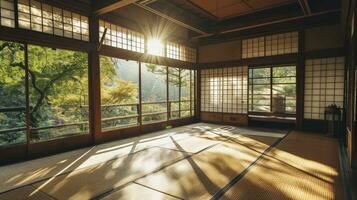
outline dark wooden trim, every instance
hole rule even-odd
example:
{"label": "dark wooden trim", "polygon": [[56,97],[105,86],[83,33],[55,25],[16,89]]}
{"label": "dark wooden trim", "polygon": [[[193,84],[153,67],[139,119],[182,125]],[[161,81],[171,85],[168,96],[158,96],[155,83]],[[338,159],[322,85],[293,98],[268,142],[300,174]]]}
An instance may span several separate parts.
{"label": "dark wooden trim", "polygon": [[30,144],[29,149],[28,158],[31,159],[50,155],[62,152],[64,152],[76,149],[83,147],[86,147],[92,144],[91,139],[91,135],[89,134],[81,134],[83,135],[78,135],[67,137],[59,138],[51,140],[38,142]]}
{"label": "dark wooden trim", "polygon": [[18,145],[14,145],[3,148],[0,148],[0,158],[1,156],[0,162],[0,166],[2,165],[9,164],[27,159],[27,154],[28,148],[26,144],[16,144]]}
{"label": "dark wooden trim", "polygon": [[11,28],[0,26],[0,40],[7,40],[16,42],[25,43],[43,46],[54,48],[58,48],[77,51],[87,52],[95,48],[95,46],[88,42],[64,37],[57,36],[40,32],[17,28]]}

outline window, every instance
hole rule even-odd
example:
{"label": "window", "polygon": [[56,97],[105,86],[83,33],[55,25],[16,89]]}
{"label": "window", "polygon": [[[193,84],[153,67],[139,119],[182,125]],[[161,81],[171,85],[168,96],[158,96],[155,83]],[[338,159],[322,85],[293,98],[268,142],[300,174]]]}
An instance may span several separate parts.
{"label": "window", "polygon": [[182,46],[176,43],[168,42],[167,45],[167,55],[166,57],[174,59],[179,60],[181,59],[180,54],[181,53],[180,50],[180,46]]}
{"label": "window", "polygon": [[181,78],[180,85],[180,117],[190,117],[191,115],[191,101],[190,86],[191,82],[190,81],[190,77],[191,71],[187,69],[182,69],[180,75],[180,80]]}
{"label": "window", "polygon": [[181,60],[183,61],[192,62],[190,63],[195,63],[196,61],[196,50],[194,48],[188,47],[182,47],[181,50]]}
{"label": "window", "polygon": [[5,26],[14,28],[15,26],[15,25],[14,4],[13,0],[0,0],[0,19],[1,17],[0,24],[1,26]]}
{"label": "window", "polygon": [[196,50],[193,48],[182,45],[176,43],[170,42],[168,42],[166,46],[166,57],[178,60],[190,62],[195,63],[196,61]]}
{"label": "window", "polygon": [[140,33],[130,30],[120,26],[118,26],[102,20],[99,21],[100,24],[99,37],[99,39],[101,39],[104,33],[105,28],[107,28],[107,31],[105,37],[104,44],[110,46],[128,50],[131,51],[143,53],[145,52],[145,44],[144,35]]}
{"label": "window", "polygon": [[179,68],[175,68],[169,67],[168,69],[169,75],[168,73],[169,79],[168,83],[169,85],[169,103],[170,115],[170,119],[176,119],[180,117],[180,98],[181,94],[180,81],[181,69]]}
{"label": "window", "polygon": [[237,113],[243,114],[247,112],[247,82],[248,77],[247,73],[248,69],[246,65],[241,67],[222,68],[214,69],[210,69],[202,70],[201,79],[201,111],[212,112]]}
{"label": "window", "polygon": [[250,68],[249,71],[249,111],[254,112],[263,112],[279,114],[295,114],[296,110],[296,66],[276,66],[272,67]]}
{"label": "window", "polygon": [[265,39],[264,37],[260,37],[258,38],[246,39],[242,41],[242,49],[243,51],[242,58],[262,57],[264,56],[265,50]]}
{"label": "window", "polygon": [[268,68],[257,68],[249,69],[249,104],[250,106],[249,111],[262,112],[270,112],[271,110],[271,68],[266,67]]}
{"label": "window", "polygon": [[24,59],[24,52],[22,44],[4,41],[0,41],[0,46],[2,47],[0,50],[0,117],[0,147],[13,144],[24,143],[26,142],[25,109],[26,105],[25,94],[25,82]]}
{"label": "window", "polygon": [[296,112],[296,70],[294,66],[289,66],[285,67],[275,67],[271,70],[273,70],[272,79],[272,88],[273,92],[272,107],[273,108],[272,112],[275,113],[288,113],[295,114]]}
{"label": "window", "polygon": [[191,116],[195,116],[195,111],[196,101],[195,96],[196,98],[196,89],[195,87],[197,78],[196,80],[196,71],[192,70],[191,71],[191,95],[190,93],[191,97]]}
{"label": "window", "polygon": [[259,57],[279,55],[285,54],[296,53],[298,52],[298,31],[293,31],[295,32],[290,32],[284,33],[265,36],[261,37],[246,39],[242,40],[242,58],[248,58]]}
{"label": "window", "polygon": [[102,129],[109,129],[127,126],[139,125],[139,112],[139,95],[138,97],[139,89],[139,63],[136,61],[128,61],[116,58],[106,57],[102,56],[100,59],[101,97],[102,125]]}
{"label": "window", "polygon": [[335,104],[343,109],[344,95],[344,74],[345,62],[344,57],[333,57],[329,58],[324,58],[312,59],[306,60],[305,65],[305,83],[304,106],[304,119],[314,119],[323,120],[324,116],[325,108],[331,104]]}
{"label": "window", "polygon": [[89,41],[89,36],[88,17],[84,16],[68,11],[46,4],[42,3],[38,1],[30,0],[18,0],[18,12],[19,18],[18,20],[20,28],[29,29],[35,31],[42,32],[54,35],[61,36],[85,41]]}
{"label": "window", "polygon": [[28,50],[29,66],[29,98],[30,110],[29,114],[30,124],[30,135],[33,141],[40,141],[54,139],[71,135],[84,134],[89,132],[88,111],[88,75],[87,54],[80,52],[49,48],[31,45]]}
{"label": "window", "polygon": [[167,118],[167,84],[166,80],[167,72],[166,66],[162,66],[154,64],[146,63],[141,63],[141,73],[142,80],[141,84],[142,100],[142,123],[151,123],[161,121],[165,121]]}

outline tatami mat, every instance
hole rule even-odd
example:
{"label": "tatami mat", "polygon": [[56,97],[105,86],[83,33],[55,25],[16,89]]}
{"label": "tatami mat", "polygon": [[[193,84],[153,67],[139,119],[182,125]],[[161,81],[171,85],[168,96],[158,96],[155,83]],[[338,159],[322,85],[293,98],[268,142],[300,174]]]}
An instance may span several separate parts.
{"label": "tatami mat", "polygon": [[312,200],[343,199],[341,181],[339,175],[339,167],[338,140],[325,137],[320,135],[297,132],[292,132],[265,156],[237,183],[233,187],[227,191],[222,199],[260,199],[274,200],[287,199],[307,199]]}
{"label": "tatami mat", "polygon": [[[254,149],[254,147],[247,142],[243,145],[230,141],[226,141],[186,159],[185,159],[158,172],[138,180],[137,182],[166,193],[172,194],[184,199],[209,199],[211,195],[212,195],[256,160],[261,154],[261,152]],[[261,149],[268,148],[273,141],[274,140],[267,139],[265,145],[263,142],[255,141],[255,143],[260,143]],[[239,138],[246,140],[246,141],[251,140],[251,144],[254,144],[253,139],[246,138],[243,136]]]}
{"label": "tatami mat", "polygon": [[[278,130],[247,128],[200,123],[153,133],[143,136],[82,149],[32,161],[1,167],[0,182],[0,200],[27,199],[74,199],[78,200],[87,199],[208,199],[215,197],[220,197],[224,199],[323,199],[342,199],[342,191],[338,165],[338,144],[337,140],[316,134],[293,132],[284,138],[287,130]],[[273,149],[269,148],[280,141]]]}

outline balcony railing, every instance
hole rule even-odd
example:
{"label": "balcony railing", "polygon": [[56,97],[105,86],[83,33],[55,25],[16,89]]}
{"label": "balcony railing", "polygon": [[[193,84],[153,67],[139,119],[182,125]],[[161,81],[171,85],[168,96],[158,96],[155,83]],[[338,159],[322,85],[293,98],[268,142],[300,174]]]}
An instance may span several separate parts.
{"label": "balcony railing", "polygon": [[[140,119],[142,124],[148,124],[167,120],[167,118],[172,119],[177,119],[181,117],[187,117],[192,115],[191,109],[193,107],[190,100],[184,100],[180,101],[170,101],[142,102],[141,108],[139,103],[129,104],[121,104],[103,105],[101,106],[102,112],[102,128],[105,129],[121,128],[123,127],[140,125]],[[84,122],[67,123],[44,126],[36,127],[30,127],[30,136],[33,141],[38,141],[54,139],[67,136],[89,133],[89,121],[82,121]],[[23,134],[22,140],[26,141],[25,133],[27,129],[24,125],[20,127],[8,127],[0,128],[0,147],[2,141],[9,136],[15,134]],[[0,114],[3,113],[16,112],[25,114],[25,107],[9,107],[7,108],[0,108]],[[186,115],[182,115],[185,111]],[[87,105],[81,107],[88,107]]]}

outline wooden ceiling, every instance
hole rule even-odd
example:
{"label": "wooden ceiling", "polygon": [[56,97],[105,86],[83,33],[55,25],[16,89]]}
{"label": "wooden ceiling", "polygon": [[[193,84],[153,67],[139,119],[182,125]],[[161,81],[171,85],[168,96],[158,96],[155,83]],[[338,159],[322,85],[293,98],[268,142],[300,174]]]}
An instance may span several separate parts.
{"label": "wooden ceiling", "polygon": [[[92,5],[94,13],[103,17],[107,16],[108,18],[120,21],[132,21],[141,28],[144,26],[150,26],[157,24],[174,24],[188,31],[188,34],[192,41],[203,38],[210,38],[220,37],[225,34],[270,25],[274,26],[275,23],[280,23],[291,20],[299,20],[306,21],[308,18],[315,23],[322,19],[327,20],[334,21],[339,18],[341,0],[93,0],[94,4]],[[291,26],[298,26],[295,21]]]}
{"label": "wooden ceiling", "polygon": [[216,17],[221,20],[233,17],[250,13],[265,9],[266,9],[296,2],[295,0],[239,0],[188,0],[193,4],[202,9],[208,12]]}

